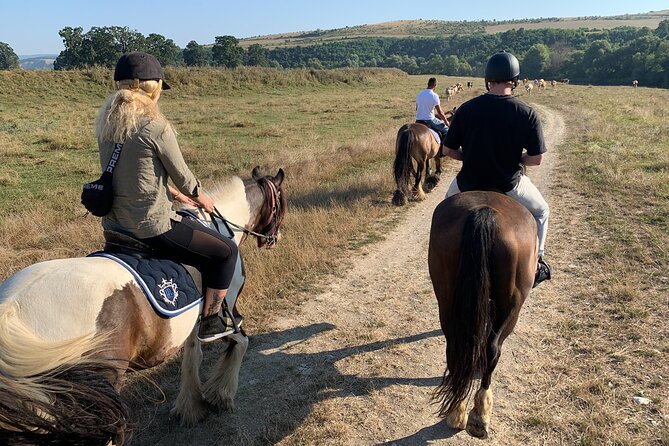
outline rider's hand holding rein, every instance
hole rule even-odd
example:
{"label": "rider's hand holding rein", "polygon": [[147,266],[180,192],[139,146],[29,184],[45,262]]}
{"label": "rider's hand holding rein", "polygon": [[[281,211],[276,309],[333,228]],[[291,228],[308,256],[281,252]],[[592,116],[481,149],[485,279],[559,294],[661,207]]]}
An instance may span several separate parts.
{"label": "rider's hand holding rein", "polygon": [[202,208],[208,213],[212,213],[214,210],[214,203],[212,199],[208,196],[203,194],[198,195],[200,196],[194,197],[192,198],[192,202],[193,200],[197,206]]}

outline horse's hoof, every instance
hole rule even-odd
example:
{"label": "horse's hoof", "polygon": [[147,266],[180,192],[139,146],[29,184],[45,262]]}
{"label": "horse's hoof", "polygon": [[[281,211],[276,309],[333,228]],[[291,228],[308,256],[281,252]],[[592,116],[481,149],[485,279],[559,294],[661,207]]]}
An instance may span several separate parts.
{"label": "horse's hoof", "polygon": [[212,399],[207,399],[207,402],[213,410],[218,411],[216,412],[223,411],[234,411],[234,402],[232,398],[224,397],[219,396],[221,395],[217,395]]}
{"label": "horse's hoof", "polygon": [[192,405],[185,410],[183,408],[179,409],[175,404],[170,411],[170,415],[178,419],[181,425],[185,427],[192,427],[207,417],[209,411],[205,403],[201,401]]}
{"label": "horse's hoof", "polygon": [[427,178],[425,184],[425,188],[426,192],[430,192],[437,186],[439,182],[439,178],[434,176],[430,176],[432,177]]}
{"label": "horse's hoof", "polygon": [[478,416],[471,413],[467,422],[466,429],[467,433],[472,436],[481,439],[486,439],[488,436],[488,424]]}
{"label": "horse's hoof", "polygon": [[398,189],[394,194],[392,199],[392,203],[396,206],[402,206],[406,205],[407,201],[407,200],[404,194],[402,194]]}
{"label": "horse's hoof", "polygon": [[213,386],[208,389],[205,389],[204,396],[206,403],[209,404],[212,409],[226,411],[234,411],[234,401],[232,397],[224,395],[220,390],[213,387]]}

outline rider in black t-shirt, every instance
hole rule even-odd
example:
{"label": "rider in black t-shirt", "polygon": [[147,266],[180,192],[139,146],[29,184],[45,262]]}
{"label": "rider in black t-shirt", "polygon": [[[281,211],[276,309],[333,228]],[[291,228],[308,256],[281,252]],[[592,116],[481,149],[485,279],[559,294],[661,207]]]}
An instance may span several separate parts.
{"label": "rider in black t-shirt", "polygon": [[502,51],[490,57],[486,67],[485,80],[488,93],[474,98],[460,106],[453,118],[444,143],[444,155],[463,162],[463,167],[451,184],[446,196],[451,196],[462,191],[479,190],[496,190],[510,196],[528,208],[537,221],[539,244],[539,262],[535,279],[535,285],[551,277],[551,268],[543,258],[549,211],[548,205],[538,190],[524,173],[523,166],[535,166],[541,164],[546,149],[540,121],[533,109],[512,95],[520,73],[519,61],[512,54]]}

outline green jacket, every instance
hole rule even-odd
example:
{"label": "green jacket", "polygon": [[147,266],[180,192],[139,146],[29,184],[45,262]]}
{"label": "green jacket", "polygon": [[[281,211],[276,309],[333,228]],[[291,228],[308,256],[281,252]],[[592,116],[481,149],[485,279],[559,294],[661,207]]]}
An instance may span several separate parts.
{"label": "green jacket", "polygon": [[[110,213],[101,219],[103,228],[127,234],[142,239],[156,236],[164,233],[171,229],[170,219],[180,221],[180,218],[173,209],[172,200],[168,188],[168,178],[172,180],[175,187],[187,196],[193,196],[200,184],[185,163],[173,130],[166,128],[166,123],[162,120],[146,123],[124,145],[113,174],[114,202]],[[115,144],[107,141],[98,141],[101,168],[106,169]]]}

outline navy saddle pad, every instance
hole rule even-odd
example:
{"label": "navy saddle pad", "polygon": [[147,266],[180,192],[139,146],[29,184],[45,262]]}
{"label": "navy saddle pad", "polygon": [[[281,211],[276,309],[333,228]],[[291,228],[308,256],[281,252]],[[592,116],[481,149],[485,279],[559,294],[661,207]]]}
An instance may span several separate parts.
{"label": "navy saddle pad", "polygon": [[99,251],[89,254],[89,257],[104,257],[115,261],[124,267],[131,273],[138,284],[144,292],[155,311],[161,316],[169,318],[176,316],[200,304],[203,298],[197,289],[194,281],[188,272],[181,264],[167,259],[147,258],[140,258],[128,254]]}

